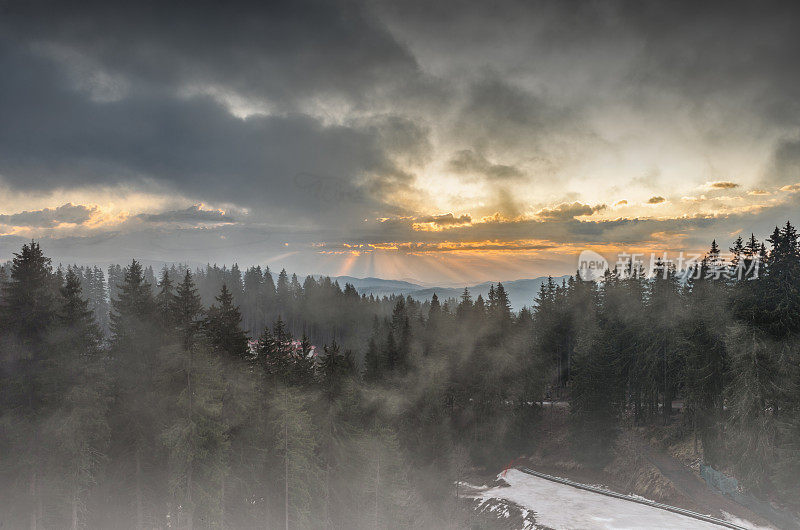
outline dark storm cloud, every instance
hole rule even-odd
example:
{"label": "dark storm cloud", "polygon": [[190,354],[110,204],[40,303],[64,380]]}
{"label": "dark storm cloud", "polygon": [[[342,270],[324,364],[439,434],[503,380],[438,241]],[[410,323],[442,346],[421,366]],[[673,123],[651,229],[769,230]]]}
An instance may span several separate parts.
{"label": "dark storm cloud", "polygon": [[[584,2],[382,2],[165,3],[117,2],[5,2],[0,9],[0,180],[14,191],[40,192],[121,184],[211,204],[233,204],[249,209],[248,221],[277,220],[289,238],[315,226],[319,240],[336,240],[346,233],[372,241],[457,238],[551,238],[555,241],[633,241],[663,232],[738,228],[744,218],[578,222],[573,216],[590,214],[594,197],[580,197],[579,207],[542,213],[541,219],[453,226],[441,233],[412,231],[411,226],[421,215],[386,197],[398,193],[414,204],[414,178],[428,176],[418,169],[431,161],[444,161],[446,169],[492,183],[488,194],[507,218],[521,213],[520,181],[567,187],[559,168],[599,153],[607,167],[624,160],[616,128],[634,122],[633,131],[651,130],[679,137],[686,123],[675,124],[676,114],[687,113],[693,121],[686,127],[703,132],[709,146],[747,147],[742,138],[777,138],[764,189],[790,185],[800,180],[800,106],[796,94],[800,81],[797,5],[785,3],[620,1]],[[215,214],[174,210],[157,222],[212,222]],[[409,221],[355,230],[353,222],[380,216],[406,216]],[[240,119],[230,112],[238,103],[264,112]],[[657,181],[647,195],[665,194]],[[714,177],[696,175],[698,184]]]}
{"label": "dark storm cloud", "polygon": [[771,166],[771,181],[775,183],[790,183],[794,181],[800,180],[800,140],[784,140],[779,143],[775,150]]}
{"label": "dark storm cloud", "polygon": [[47,208],[39,210],[29,211],[24,211],[13,214],[4,214],[0,215],[0,224],[9,226],[39,228],[51,228],[63,223],[76,224],[80,225],[90,220],[93,214],[96,213],[96,208],[82,205],[76,205],[68,203],[56,208]]}
{"label": "dark storm cloud", "polygon": [[[486,79],[471,89],[458,129],[488,132],[480,140],[502,139],[534,145],[570,125],[569,133],[604,136],[604,130],[586,122],[586,116],[607,107],[651,115],[653,127],[669,127],[676,111],[690,110],[698,132],[715,145],[736,141],[735,134],[754,135],[779,127],[797,131],[800,126],[800,102],[797,97],[800,71],[795,65],[800,54],[800,6],[794,1],[707,1],[605,0],[601,2],[569,2],[546,0],[492,3],[468,1],[436,2],[382,2],[382,12],[420,52],[435,57],[455,72],[490,72]],[[528,81],[526,90],[509,88],[509,79]],[[519,130],[533,128],[533,142]],[[774,147],[779,158],[786,147],[779,142]],[[513,131],[506,135],[502,125],[509,123]],[[782,178],[767,171],[767,180]],[[437,30],[447,26],[447,39]],[[479,125],[468,127],[471,118]]]}
{"label": "dark storm cloud", "polygon": [[374,87],[398,79],[414,77],[416,69],[415,60],[359,2],[289,1],[272,2],[121,2],[117,1],[61,2],[9,2],[5,11],[5,31],[21,39],[48,44],[80,54],[106,71],[152,87],[184,87],[188,85],[207,85],[228,87],[241,94],[264,97],[287,105],[301,98],[332,94],[355,101]]}
{"label": "dark storm cloud", "polygon": [[194,205],[185,209],[168,211],[155,214],[141,214],[136,217],[146,222],[163,223],[202,224],[205,223],[233,223],[237,221],[236,216],[217,210],[208,210],[202,209],[200,205]]}
{"label": "dark storm cloud", "polygon": [[563,107],[555,100],[513,84],[503,78],[502,74],[488,73],[467,88],[465,101],[453,123],[451,134],[462,141],[483,148],[505,149],[516,148],[533,149],[536,155],[548,156],[544,149],[553,139],[565,134],[575,135],[575,139],[585,137],[588,131],[578,128],[578,119],[572,111]]}
{"label": "dark storm cloud", "polygon": [[455,173],[472,176],[477,175],[481,175],[491,180],[500,180],[515,179],[523,177],[524,173],[515,166],[510,165],[491,163],[485,156],[470,149],[465,149],[455,153],[448,163],[448,168]]}
{"label": "dark storm cloud", "polygon": [[0,69],[11,73],[0,85],[0,171],[7,184],[22,191],[148,181],[202,200],[230,201],[249,206],[263,206],[282,213],[290,211],[299,218],[351,214],[340,201],[331,201],[326,197],[313,197],[292,180],[299,173],[337,175],[346,197],[360,197],[367,208],[379,206],[381,200],[359,187],[358,180],[368,173],[375,186],[385,176],[387,183],[402,180],[402,173],[394,166],[382,143],[381,130],[404,148],[413,149],[418,141],[424,141],[425,133],[388,119],[365,126],[325,125],[315,118],[301,114],[236,118],[217,102],[208,97],[185,98],[159,93],[138,93],[117,101],[97,102],[69,86],[61,72],[51,61],[25,52],[5,41],[0,49]]}

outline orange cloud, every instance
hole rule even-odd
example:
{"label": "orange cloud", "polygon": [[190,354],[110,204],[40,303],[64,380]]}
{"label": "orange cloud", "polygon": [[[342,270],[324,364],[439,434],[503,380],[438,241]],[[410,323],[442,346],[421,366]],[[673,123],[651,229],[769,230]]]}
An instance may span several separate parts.
{"label": "orange cloud", "polygon": [[581,216],[588,216],[606,208],[605,204],[592,206],[578,202],[571,203],[563,203],[551,208],[543,208],[536,213],[536,217],[543,219],[570,219]]}
{"label": "orange cloud", "polygon": [[709,189],[731,189],[739,187],[739,184],[729,181],[715,181],[711,182],[707,182],[705,186]]}

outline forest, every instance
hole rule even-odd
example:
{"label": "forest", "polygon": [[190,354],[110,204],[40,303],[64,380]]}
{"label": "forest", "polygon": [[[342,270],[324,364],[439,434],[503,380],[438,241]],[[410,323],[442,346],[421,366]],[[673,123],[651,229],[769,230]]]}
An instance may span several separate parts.
{"label": "forest", "polygon": [[[0,524],[4,528],[460,528],[468,526],[470,506],[458,499],[457,482],[473,467],[498,471],[510,460],[548,441],[538,436],[547,402],[568,401],[572,445],[587,466],[604,466],[612,457],[615,440],[624,425],[678,424],[701,445],[705,462],[734,474],[751,493],[778,499],[800,499],[800,246],[796,229],[788,222],[763,240],[737,237],[725,259],[715,240],[701,261],[684,271],[662,261],[649,273],[636,263],[607,270],[600,281],[584,281],[578,274],[561,283],[547,282],[526,308],[513,313],[502,282],[474,300],[467,288],[459,299],[420,301],[400,296],[374,298],[320,276],[301,279],[260,267],[146,268],[136,261],[107,268],[53,264],[35,240],[25,245],[0,270]],[[679,398],[684,406],[679,414],[671,404]]]}

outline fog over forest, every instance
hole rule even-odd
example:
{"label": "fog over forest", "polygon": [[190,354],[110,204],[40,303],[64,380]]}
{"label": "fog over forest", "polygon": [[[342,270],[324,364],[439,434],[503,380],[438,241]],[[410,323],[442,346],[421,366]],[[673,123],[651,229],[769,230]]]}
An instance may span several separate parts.
{"label": "fog over forest", "polygon": [[800,3],[781,0],[293,0],[242,1],[0,0],[0,530],[571,530],[800,529],[800,59]]}
{"label": "fog over forest", "polygon": [[[636,264],[607,271],[598,282],[580,278],[544,283],[531,308],[512,313],[503,284],[493,285],[486,300],[465,290],[460,298],[421,303],[410,297],[368,297],[330,280],[273,275],[268,268],[162,269],[155,278],[136,261],[108,268],[54,267],[35,241],[25,244],[2,269],[1,417],[0,422],[2,523],[8,528],[441,528],[488,524],[454,485],[481,469],[500,470],[514,459],[547,446],[548,402],[567,400],[570,449],[580,467],[602,469],[614,460],[619,433],[634,426],[672,426],[701,446],[703,463],[735,474],[747,491],[796,510],[800,464],[800,245],[795,228],[788,222],[764,240],[737,238],[731,245],[732,261],[723,260],[716,240],[683,285],[673,264],[659,262],[650,277]],[[680,412],[671,404],[681,398]]]}

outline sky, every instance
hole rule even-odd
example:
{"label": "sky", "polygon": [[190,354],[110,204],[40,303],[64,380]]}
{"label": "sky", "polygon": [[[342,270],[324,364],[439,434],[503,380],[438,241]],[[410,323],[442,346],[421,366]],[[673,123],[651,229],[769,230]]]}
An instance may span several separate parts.
{"label": "sky", "polygon": [[25,240],[36,238],[57,263],[104,263],[130,261],[260,264],[305,273],[409,279],[424,283],[459,284],[573,273],[580,252],[589,248],[612,259],[619,253],[703,252],[715,237],[724,250],[738,235],[766,237],[777,223],[800,222],[800,37],[798,4],[765,2],[586,1],[292,2],[20,2],[0,0],[0,259],[9,259]]}

